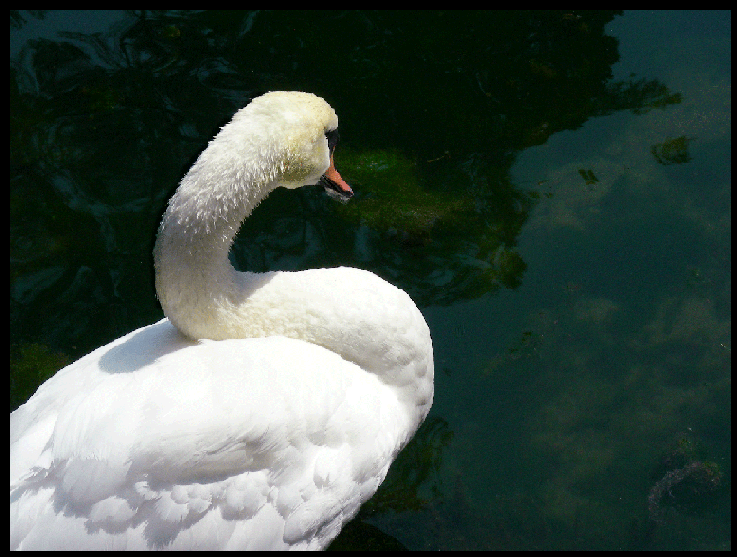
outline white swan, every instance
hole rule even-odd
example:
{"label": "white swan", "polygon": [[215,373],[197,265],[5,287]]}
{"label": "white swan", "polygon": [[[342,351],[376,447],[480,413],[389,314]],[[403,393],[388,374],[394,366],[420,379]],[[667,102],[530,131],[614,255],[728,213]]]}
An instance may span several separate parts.
{"label": "white swan", "polygon": [[226,258],[235,234],[252,209],[277,186],[292,188],[324,181],[344,197],[353,194],[331,162],[338,120],[332,108],[318,96],[299,92],[272,92],[252,100],[216,135],[181,182],[164,215],[154,251],[157,292],[168,319],[134,331],[62,369],[10,416],[11,549],[202,549],[323,548],[379,487],[392,461],[424,420],[433,399],[433,352],[428,326],[408,295],[369,272],[348,268],[257,274],[236,272]]}

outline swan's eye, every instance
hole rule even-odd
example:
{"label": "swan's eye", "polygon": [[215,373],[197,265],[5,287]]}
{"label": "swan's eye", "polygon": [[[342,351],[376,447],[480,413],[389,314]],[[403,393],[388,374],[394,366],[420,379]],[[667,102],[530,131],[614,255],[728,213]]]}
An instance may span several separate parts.
{"label": "swan's eye", "polygon": [[336,129],[326,131],[325,134],[328,142],[329,152],[332,154],[339,140],[339,136],[338,132],[336,127]]}

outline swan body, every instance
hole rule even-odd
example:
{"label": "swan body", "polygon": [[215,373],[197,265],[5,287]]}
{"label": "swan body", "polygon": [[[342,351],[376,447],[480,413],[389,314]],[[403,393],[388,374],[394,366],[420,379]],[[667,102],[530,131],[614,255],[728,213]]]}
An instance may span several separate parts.
{"label": "swan body", "polygon": [[422,315],[407,294],[365,270],[343,268],[257,274],[236,271],[226,257],[242,220],[277,186],[292,188],[324,181],[344,198],[353,193],[333,167],[335,113],[324,100],[308,93],[272,91],[241,109],[210,143],[181,182],[164,215],[154,251],[157,293],[167,318],[115,340],[59,371],[10,417],[11,479],[11,549],[319,549],[325,547],[381,484],[392,461],[424,420],[433,399],[433,353],[429,330]]}

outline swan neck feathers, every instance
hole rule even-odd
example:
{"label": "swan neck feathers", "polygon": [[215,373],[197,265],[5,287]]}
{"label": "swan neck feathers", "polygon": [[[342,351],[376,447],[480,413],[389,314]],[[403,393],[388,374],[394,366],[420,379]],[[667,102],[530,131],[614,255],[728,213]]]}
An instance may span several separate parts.
{"label": "swan neck feathers", "polygon": [[219,340],[280,335],[317,344],[380,376],[382,380],[412,391],[419,376],[427,387],[413,394],[419,412],[428,410],[432,397],[432,350],[429,331],[422,315],[407,294],[369,272],[356,269],[314,269],[298,272],[245,273],[234,270],[227,256],[241,222],[277,186],[292,188],[317,182],[331,163],[325,132],[337,129],[337,117],[326,101],[307,93],[268,93],[239,111],[209,144],[181,182],[164,215],[154,250],[156,290],[165,314],[182,333],[191,338]]}

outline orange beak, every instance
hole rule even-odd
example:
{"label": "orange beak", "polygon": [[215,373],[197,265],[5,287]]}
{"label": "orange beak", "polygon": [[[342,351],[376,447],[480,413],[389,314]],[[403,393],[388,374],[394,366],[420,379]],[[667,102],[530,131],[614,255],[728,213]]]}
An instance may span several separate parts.
{"label": "orange beak", "polygon": [[336,189],[340,190],[346,197],[351,197],[353,194],[351,187],[343,180],[341,176],[335,168],[333,157],[331,153],[330,160],[330,165],[324,175],[326,179],[336,186]]}

